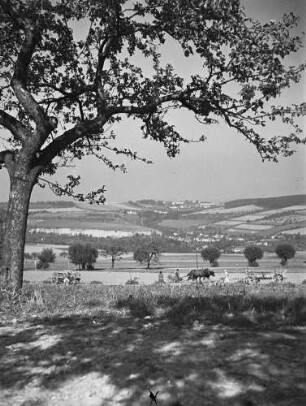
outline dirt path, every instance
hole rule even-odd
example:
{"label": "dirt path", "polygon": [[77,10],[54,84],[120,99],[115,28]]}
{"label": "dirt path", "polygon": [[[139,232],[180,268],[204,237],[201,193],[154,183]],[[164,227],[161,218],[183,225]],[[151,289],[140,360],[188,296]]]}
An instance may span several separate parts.
{"label": "dirt path", "polygon": [[8,406],[53,406],[57,405],[72,406],[111,406],[149,405],[147,386],[158,392],[158,406],[169,405],[177,399],[185,406],[217,405],[260,405],[297,406],[305,404],[306,396],[305,376],[306,328],[292,328],[273,330],[262,328],[238,329],[216,325],[206,325],[194,320],[189,326],[175,324],[162,317],[135,318],[121,311],[116,314],[105,311],[90,317],[74,316],[57,320],[36,318],[29,321],[12,320],[3,322],[0,327],[1,354],[0,404]]}

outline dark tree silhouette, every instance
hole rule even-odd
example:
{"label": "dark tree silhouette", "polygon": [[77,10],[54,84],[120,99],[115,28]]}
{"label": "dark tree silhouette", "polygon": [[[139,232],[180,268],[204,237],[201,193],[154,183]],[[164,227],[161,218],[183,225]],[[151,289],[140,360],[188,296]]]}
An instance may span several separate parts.
{"label": "dark tree silhouette", "polygon": [[288,260],[294,257],[296,252],[294,246],[288,243],[284,242],[277,245],[276,249],[275,247],[275,252],[277,255],[281,260],[281,265],[285,266],[287,264]]}
{"label": "dark tree silhouette", "polygon": [[258,265],[258,260],[263,258],[264,253],[262,248],[258,246],[254,245],[248,245],[244,250],[244,254],[247,260],[248,260],[249,266],[253,267],[257,267]]}
{"label": "dark tree silhouette", "polygon": [[71,245],[70,245],[68,249],[69,260],[70,259],[72,263],[79,266],[79,269],[93,269],[93,266],[96,261],[98,257],[98,250],[90,244],[75,243]]}
{"label": "dark tree silhouette", "polygon": [[201,250],[201,256],[204,261],[209,261],[211,266],[218,266],[218,261],[217,261],[221,254],[221,251],[216,247],[212,246],[208,246]]}

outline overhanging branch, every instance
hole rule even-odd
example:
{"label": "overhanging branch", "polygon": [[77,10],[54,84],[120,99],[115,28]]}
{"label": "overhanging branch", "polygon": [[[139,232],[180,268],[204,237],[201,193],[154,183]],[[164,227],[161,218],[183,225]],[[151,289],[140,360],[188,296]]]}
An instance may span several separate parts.
{"label": "overhanging branch", "polygon": [[0,110],[0,125],[1,125],[7,129],[13,134],[16,139],[22,143],[26,138],[30,136],[30,132],[28,130],[21,122],[17,120],[12,116],[2,110]]}

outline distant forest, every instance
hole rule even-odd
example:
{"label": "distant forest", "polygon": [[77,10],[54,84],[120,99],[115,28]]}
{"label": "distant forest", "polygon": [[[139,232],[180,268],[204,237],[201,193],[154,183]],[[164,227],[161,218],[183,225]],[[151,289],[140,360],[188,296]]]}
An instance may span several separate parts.
{"label": "distant forest", "polygon": [[302,195],[297,195],[285,196],[266,198],[257,198],[241,199],[229,201],[224,204],[224,208],[234,208],[242,206],[251,205],[257,205],[267,209],[278,209],[290,206],[297,205],[301,205],[306,204],[306,194]]}
{"label": "distant forest", "polygon": [[31,233],[27,232],[26,242],[29,244],[45,244],[68,245],[78,242],[91,244],[99,249],[109,245],[120,246],[128,252],[132,252],[137,248],[143,245],[150,245],[152,242],[160,248],[162,252],[169,252],[173,253],[186,252],[193,252],[195,247],[191,244],[183,241],[180,241],[163,236],[157,235],[148,236],[137,234],[128,237],[114,238],[112,237],[100,238],[82,234],[78,235],[72,235],[52,233],[47,233],[35,232]]}

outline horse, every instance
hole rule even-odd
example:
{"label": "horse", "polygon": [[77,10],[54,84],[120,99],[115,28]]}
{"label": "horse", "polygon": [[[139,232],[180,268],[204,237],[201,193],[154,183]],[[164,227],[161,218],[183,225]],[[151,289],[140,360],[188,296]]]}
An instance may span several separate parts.
{"label": "horse", "polygon": [[185,276],[187,276],[187,280],[191,280],[202,283],[202,278],[205,279],[205,278],[209,280],[210,282],[210,277],[215,275],[214,271],[210,270],[207,268],[203,269],[203,268],[199,269],[193,269]]}

